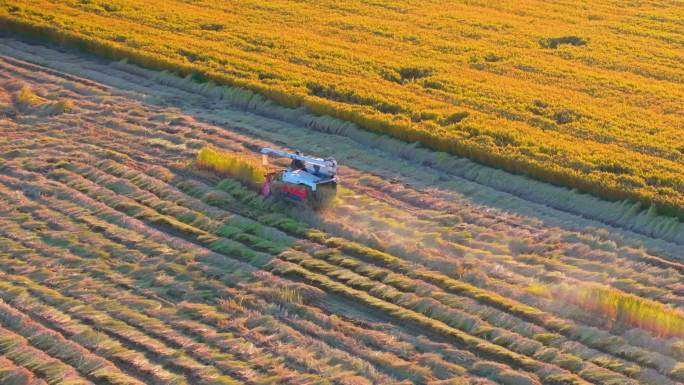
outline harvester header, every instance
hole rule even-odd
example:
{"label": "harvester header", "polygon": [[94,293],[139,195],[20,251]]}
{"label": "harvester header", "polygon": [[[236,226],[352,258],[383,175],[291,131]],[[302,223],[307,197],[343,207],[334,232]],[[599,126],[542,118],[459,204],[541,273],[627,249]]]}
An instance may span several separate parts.
{"label": "harvester header", "polygon": [[292,159],[289,168],[269,174],[262,190],[262,194],[267,196],[273,194],[292,201],[308,202],[314,207],[318,207],[335,195],[338,181],[337,171],[337,161],[333,158],[321,158],[306,156],[298,151],[293,153],[270,148],[261,148],[263,164],[268,165],[268,156]]}

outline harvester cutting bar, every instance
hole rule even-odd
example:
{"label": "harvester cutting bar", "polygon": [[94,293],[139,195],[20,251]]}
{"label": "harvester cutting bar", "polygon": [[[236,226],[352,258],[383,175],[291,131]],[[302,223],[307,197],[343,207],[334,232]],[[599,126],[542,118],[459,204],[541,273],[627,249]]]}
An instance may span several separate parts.
{"label": "harvester cutting bar", "polygon": [[281,150],[274,149],[268,148],[262,148],[261,153],[265,155],[273,155],[279,157],[284,157],[295,160],[299,160],[307,164],[311,164],[313,166],[319,166],[322,172],[328,171],[327,174],[335,174],[337,165],[336,161],[333,159],[324,159],[306,156],[299,154],[286,152]]}

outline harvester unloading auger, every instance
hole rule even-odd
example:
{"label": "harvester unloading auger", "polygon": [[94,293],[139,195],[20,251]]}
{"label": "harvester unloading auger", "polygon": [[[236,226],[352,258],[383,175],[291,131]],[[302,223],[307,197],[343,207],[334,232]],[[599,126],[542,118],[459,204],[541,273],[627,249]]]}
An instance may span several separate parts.
{"label": "harvester unloading auger", "polygon": [[302,155],[299,151],[292,153],[269,148],[261,148],[263,165],[268,165],[268,156],[282,157],[291,159],[291,165],[286,169],[268,173],[261,191],[262,196],[274,195],[290,201],[306,203],[314,208],[319,208],[335,198],[338,181],[337,170],[338,165],[334,158],[319,158]]}

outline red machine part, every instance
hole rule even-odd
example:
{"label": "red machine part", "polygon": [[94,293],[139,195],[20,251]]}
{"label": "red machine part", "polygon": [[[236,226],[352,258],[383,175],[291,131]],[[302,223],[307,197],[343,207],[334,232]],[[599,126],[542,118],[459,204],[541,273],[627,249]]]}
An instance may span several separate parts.
{"label": "red machine part", "polygon": [[284,184],[281,188],[281,193],[289,195],[290,197],[304,201],[308,198],[308,189],[304,186],[299,186]]}
{"label": "red machine part", "polygon": [[296,185],[284,183],[278,180],[277,175],[278,174],[273,173],[266,175],[266,179],[260,190],[260,196],[268,197],[274,194],[293,200],[304,201],[308,199],[310,191],[309,191],[308,187],[301,185]]}

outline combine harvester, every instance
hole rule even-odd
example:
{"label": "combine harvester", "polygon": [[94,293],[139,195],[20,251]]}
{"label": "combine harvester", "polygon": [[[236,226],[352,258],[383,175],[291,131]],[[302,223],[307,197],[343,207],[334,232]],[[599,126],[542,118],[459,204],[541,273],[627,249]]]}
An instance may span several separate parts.
{"label": "combine harvester", "polygon": [[291,164],[287,169],[269,172],[261,189],[261,194],[266,197],[273,195],[297,203],[305,203],[314,208],[319,208],[330,202],[335,196],[339,179],[337,175],[337,161],[333,158],[319,158],[302,155],[299,151],[293,153],[267,148],[261,148],[262,162],[266,167],[268,163],[268,156],[273,156],[291,159]]}
{"label": "combine harvester", "polygon": [[[261,164],[254,158],[238,153],[221,151],[211,147],[205,147],[198,154],[196,164],[199,168],[211,171],[215,174],[230,177],[260,192],[263,197],[274,197],[318,209],[331,202],[336,195],[338,181],[336,160],[332,158],[324,159],[302,155],[299,151],[293,153],[267,148],[261,148],[262,160]],[[291,159],[289,167],[278,169],[269,165],[268,156]]]}

